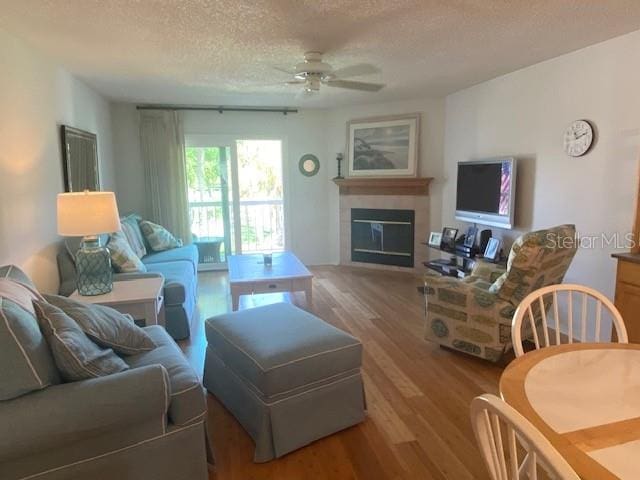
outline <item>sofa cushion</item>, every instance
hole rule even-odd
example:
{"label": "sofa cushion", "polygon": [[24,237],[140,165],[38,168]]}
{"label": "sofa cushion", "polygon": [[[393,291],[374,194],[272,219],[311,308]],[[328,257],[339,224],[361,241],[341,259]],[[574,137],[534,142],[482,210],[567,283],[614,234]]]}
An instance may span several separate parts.
{"label": "sofa cushion", "polygon": [[169,375],[171,390],[171,399],[169,407],[169,416],[174,425],[185,425],[201,419],[206,413],[206,401],[199,378],[182,353],[177,345],[161,326],[150,326],[143,328],[158,347],[152,351],[128,357],[124,359],[131,368],[135,368],[153,364],[160,364],[166,369]]}
{"label": "sofa cushion", "polygon": [[144,237],[140,228],[139,223],[141,217],[135,214],[131,214],[120,218],[121,228],[135,254],[140,258],[147,254],[147,250],[145,244]]}
{"label": "sofa cushion", "polygon": [[43,389],[51,385],[60,383],[60,377],[48,346],[39,328],[35,316],[9,299],[0,297],[0,400],[6,400],[20,396],[35,390]]}
{"label": "sofa cushion", "polygon": [[161,252],[152,252],[147,254],[142,260],[147,267],[152,264],[180,261],[189,261],[193,267],[193,273],[197,273],[197,268],[199,259],[198,250],[196,245],[191,244],[185,246]]}
{"label": "sofa cushion", "polygon": [[158,252],[180,247],[182,246],[182,240],[176,239],[172,233],[162,226],[149,221],[144,220],[140,222],[140,227],[144,235],[147,242],[150,246],[152,250]]}
{"label": "sofa cushion", "polygon": [[35,301],[34,304],[39,324],[53,354],[53,357],[63,379],[67,381],[76,381],[100,377],[127,370],[128,366],[110,349],[101,349],[87,337],[74,320],[57,307],[46,302]]}
{"label": "sofa cushion", "polygon": [[35,317],[35,312],[32,301],[36,300],[44,300],[42,296],[36,289],[25,284],[17,282],[7,278],[0,278],[0,297],[9,299],[31,314]]}
{"label": "sofa cushion", "polygon": [[360,368],[362,355],[362,346],[359,340],[316,317],[288,303],[278,303],[270,305],[222,315],[208,319],[205,324],[208,346],[233,372],[255,387],[265,396],[272,396]]}
{"label": "sofa cushion", "polygon": [[115,352],[122,355],[132,355],[155,349],[156,345],[143,329],[137,326],[130,315],[125,315],[112,308],[97,304],[90,304],[57,295],[45,295],[46,301],[56,306],[62,310],[77,323],[85,334],[95,343],[104,348],[110,348]]}
{"label": "sofa cushion", "polygon": [[138,256],[134,252],[128,242],[127,238],[123,232],[115,232],[110,235],[108,244],[107,245],[111,256],[111,260],[115,271],[120,273],[125,272],[145,272],[146,268]]}
{"label": "sofa cushion", "polygon": [[196,278],[194,274],[190,263],[183,261],[166,263],[150,264],[146,267],[148,272],[159,273],[163,275],[165,279],[164,292],[164,300],[166,305],[182,305],[188,296],[195,296],[196,282]]}
{"label": "sofa cushion", "polygon": [[0,268],[0,278],[6,278],[23,284],[33,289],[36,288],[30,278],[18,267],[14,265],[5,265]]}

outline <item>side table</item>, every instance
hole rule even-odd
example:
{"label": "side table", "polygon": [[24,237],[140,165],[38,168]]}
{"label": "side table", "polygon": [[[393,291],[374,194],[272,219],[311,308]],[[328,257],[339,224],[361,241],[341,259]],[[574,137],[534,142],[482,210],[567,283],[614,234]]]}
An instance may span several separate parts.
{"label": "side table", "polygon": [[163,303],[163,295],[164,277],[156,277],[117,281],[113,282],[113,290],[107,294],[92,296],[83,296],[78,294],[77,290],[71,294],[70,298],[87,303],[98,304],[108,306],[124,314],[130,314],[136,322],[144,322],[144,326],[153,325],[165,326],[165,321]]}

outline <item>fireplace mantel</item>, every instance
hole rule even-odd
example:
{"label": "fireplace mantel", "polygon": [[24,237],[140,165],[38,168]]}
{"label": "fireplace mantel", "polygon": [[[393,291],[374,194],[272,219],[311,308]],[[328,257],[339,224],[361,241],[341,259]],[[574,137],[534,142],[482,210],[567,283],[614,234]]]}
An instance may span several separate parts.
{"label": "fireplace mantel", "polygon": [[334,178],[333,180],[339,188],[340,195],[393,195],[428,196],[428,186],[432,179],[431,177],[392,177],[390,178]]}

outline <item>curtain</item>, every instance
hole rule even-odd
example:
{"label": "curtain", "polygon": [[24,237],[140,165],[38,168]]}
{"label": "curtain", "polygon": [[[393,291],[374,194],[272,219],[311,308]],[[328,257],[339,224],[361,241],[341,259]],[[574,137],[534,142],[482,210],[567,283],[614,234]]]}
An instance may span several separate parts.
{"label": "curtain", "polygon": [[181,113],[174,111],[146,111],[142,110],[140,116],[140,126],[141,152],[144,166],[145,180],[145,187],[147,214],[152,221],[165,227],[177,237],[182,239],[185,244],[191,243],[192,238],[190,226],[186,174],[184,134]]}

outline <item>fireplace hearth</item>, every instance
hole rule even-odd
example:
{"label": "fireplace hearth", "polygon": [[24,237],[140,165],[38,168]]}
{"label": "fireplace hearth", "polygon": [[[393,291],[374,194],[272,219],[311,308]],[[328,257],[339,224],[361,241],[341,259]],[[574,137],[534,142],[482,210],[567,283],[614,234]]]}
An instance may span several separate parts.
{"label": "fireplace hearth", "polygon": [[414,267],[414,240],[415,210],[373,209],[351,208],[351,262],[357,262],[408,267]]}

